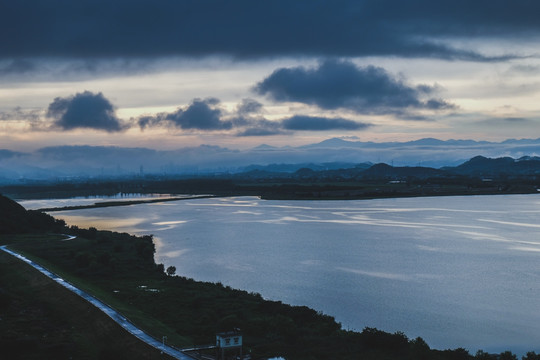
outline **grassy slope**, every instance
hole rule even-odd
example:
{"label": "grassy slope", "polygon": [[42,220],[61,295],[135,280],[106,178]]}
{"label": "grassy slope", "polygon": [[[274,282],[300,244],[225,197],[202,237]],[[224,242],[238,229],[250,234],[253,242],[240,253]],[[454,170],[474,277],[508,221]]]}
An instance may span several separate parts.
{"label": "grassy slope", "polygon": [[0,335],[0,346],[2,358],[11,359],[113,359],[130,358],[163,359],[160,352],[143,343],[128,333],[99,310],[71,292],[57,284],[23,262],[3,252],[0,252]]}

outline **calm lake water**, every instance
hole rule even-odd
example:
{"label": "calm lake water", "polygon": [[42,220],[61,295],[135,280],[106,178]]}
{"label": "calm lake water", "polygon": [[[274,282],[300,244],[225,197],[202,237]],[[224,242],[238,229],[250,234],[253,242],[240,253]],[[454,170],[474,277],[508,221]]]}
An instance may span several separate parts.
{"label": "calm lake water", "polygon": [[[421,335],[432,348],[441,349],[463,347],[474,354],[478,349],[497,352],[509,349],[519,354],[532,350],[540,353],[540,195],[513,195],[508,196],[446,197],[344,201],[267,201],[252,197],[205,199],[60,212],[52,213],[55,217],[65,219],[69,224],[141,234],[154,234],[156,243],[156,262],[176,266],[177,274],[204,281],[221,282],[232,287],[260,293],[266,298],[297,305],[305,305],[333,316],[347,329],[361,330],[367,326],[391,332],[402,331],[411,339]],[[23,200],[22,205],[28,208],[48,206]]]}

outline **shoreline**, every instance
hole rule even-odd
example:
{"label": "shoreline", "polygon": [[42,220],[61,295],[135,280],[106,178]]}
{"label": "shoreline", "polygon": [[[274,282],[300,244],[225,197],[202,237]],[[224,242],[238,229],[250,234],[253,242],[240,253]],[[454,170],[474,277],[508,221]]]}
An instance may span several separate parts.
{"label": "shoreline", "polygon": [[36,211],[47,212],[67,211],[97,208],[113,207],[118,206],[125,206],[142,204],[166,202],[186,200],[201,199],[221,197],[216,195],[200,195],[202,196],[179,197],[165,198],[138,200],[114,201],[99,202],[89,205],[80,205],[59,207],[45,208],[36,209]]}
{"label": "shoreline", "polygon": [[[460,196],[448,197],[440,199],[435,196],[426,198],[425,200],[421,198],[417,201],[430,201],[430,203],[443,203],[453,201],[452,198],[461,199],[457,201],[467,204],[471,201],[483,202],[488,200],[486,197],[474,196],[471,197],[472,194],[467,194],[470,196]],[[351,206],[355,203],[360,207],[367,206],[371,202],[364,203],[359,201],[355,202],[336,201],[337,206],[342,206],[347,207]],[[311,202],[305,201],[306,206],[316,208],[321,207],[323,208],[327,206],[332,207],[332,204],[321,202]],[[208,205],[209,203],[214,204],[221,203],[229,200],[223,199],[196,201],[191,201],[190,204],[202,203]],[[503,197],[489,197],[491,202],[504,204],[512,198],[507,196]],[[234,202],[235,200],[252,202],[265,203],[259,200],[255,197],[247,198],[241,199],[242,198],[235,199],[233,198],[229,201]],[[133,210],[136,211],[136,207],[128,208],[115,210],[113,212],[125,217],[125,211],[130,212]],[[527,203],[534,203],[536,198],[530,197],[529,199],[527,194],[513,198],[521,199],[519,198],[527,199]],[[398,199],[393,200],[389,199],[374,200],[379,205],[379,201],[388,204],[401,201]],[[170,212],[169,206],[158,206],[155,210]],[[139,213],[144,215],[153,210],[143,207]],[[243,286],[229,284],[237,288],[258,291],[252,288],[248,288]],[[188,203],[175,203],[173,207],[183,207]],[[417,202],[415,199],[403,200],[410,204]],[[279,205],[283,202],[275,201],[269,203],[269,205]],[[162,262],[167,263],[169,260],[162,258],[157,262]],[[290,200],[290,204],[294,207],[296,202]],[[200,280],[200,278],[194,275],[188,275],[190,276]],[[283,299],[280,297],[272,296],[273,299]],[[327,313],[336,314],[328,310],[323,310]],[[78,213],[71,213],[75,216],[78,216]],[[295,304],[301,304],[304,302],[298,302]],[[318,307],[313,307],[317,309],[323,309]],[[361,326],[356,326],[356,328],[361,328]],[[209,281],[218,281],[216,280],[206,280]],[[508,195],[506,194],[497,194],[500,195]],[[171,264],[177,266],[179,264]],[[151,234],[151,231],[146,232]],[[99,213],[102,211],[96,211]],[[123,210],[119,213],[117,212]],[[95,226],[99,228],[96,224]]]}
{"label": "shoreline", "polygon": [[[96,237],[88,237],[97,241],[96,246],[101,246],[105,243],[103,241],[99,241],[100,237],[98,236]],[[172,198],[168,199],[151,199],[154,200],[160,200],[173,201],[182,199],[186,199],[184,198]],[[413,345],[415,340],[411,339],[408,340],[412,343]],[[90,231],[86,231],[90,233],[87,235],[91,235],[93,233]],[[214,196],[207,196],[210,197],[216,197]],[[169,278],[169,282],[171,280],[173,280]],[[149,287],[154,287],[153,285]],[[341,329],[344,331],[344,328]],[[151,296],[155,296],[157,295],[153,295]],[[121,291],[124,292],[124,290]],[[514,351],[516,351],[515,348]],[[469,195],[471,195],[470,193]],[[197,198],[199,198],[198,196]],[[155,259],[153,260],[155,261]],[[154,263],[155,266],[155,262]],[[437,351],[436,349],[435,351]],[[347,332],[348,334],[348,331]]]}
{"label": "shoreline", "polygon": [[313,201],[334,201],[365,200],[429,197],[466,196],[501,195],[525,195],[540,194],[540,190],[532,191],[501,191],[489,190],[487,191],[449,191],[445,192],[441,191],[417,192],[388,192],[352,194],[348,193],[335,194],[307,193],[268,193],[264,194],[240,193],[235,193],[224,195],[196,195],[181,197],[160,198],[140,200],[130,200],[108,201],[97,202],[89,205],[77,205],[58,207],[37,208],[36,211],[47,212],[54,212],[78,210],[145,204],[189,200],[230,197],[253,196],[258,197],[263,200],[281,200],[300,201],[304,200]]}

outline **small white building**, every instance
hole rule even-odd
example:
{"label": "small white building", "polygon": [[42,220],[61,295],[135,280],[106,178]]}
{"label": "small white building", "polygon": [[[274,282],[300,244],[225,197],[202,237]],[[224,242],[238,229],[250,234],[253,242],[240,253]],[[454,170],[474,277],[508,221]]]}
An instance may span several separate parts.
{"label": "small white building", "polygon": [[232,331],[224,332],[216,334],[216,345],[218,352],[218,359],[225,359],[225,351],[230,350],[239,353],[240,359],[242,356],[242,334],[239,329],[235,329]]}

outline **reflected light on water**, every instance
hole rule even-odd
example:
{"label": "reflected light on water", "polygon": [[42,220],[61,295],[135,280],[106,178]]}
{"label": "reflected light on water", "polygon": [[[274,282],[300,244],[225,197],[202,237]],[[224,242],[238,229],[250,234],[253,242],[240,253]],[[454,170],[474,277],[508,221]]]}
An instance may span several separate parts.
{"label": "reflected light on water", "polygon": [[473,353],[477,350],[523,350],[540,352],[540,289],[538,285],[540,257],[540,240],[538,236],[539,195],[500,196],[388,199],[357,201],[267,201],[252,197],[189,200],[167,203],[166,207],[153,204],[54,213],[55,217],[63,218],[70,224],[132,233],[140,235],[153,234],[156,245],[156,262],[177,267],[177,274],[202,281],[221,282],[232,287],[259,293],[266,298],[296,305],[305,305],[335,317],[345,327],[357,328],[375,327],[388,332],[402,331],[411,338],[421,335],[431,347],[440,349],[464,347]]}
{"label": "reflected light on water", "polygon": [[117,218],[91,217],[75,215],[71,215],[72,212],[57,212],[53,214],[55,218],[62,219],[69,225],[77,225],[78,227],[85,228],[94,227],[101,230],[109,230],[122,231],[119,229],[124,229],[131,231],[135,229],[140,224],[144,223],[147,219],[143,218]]}

